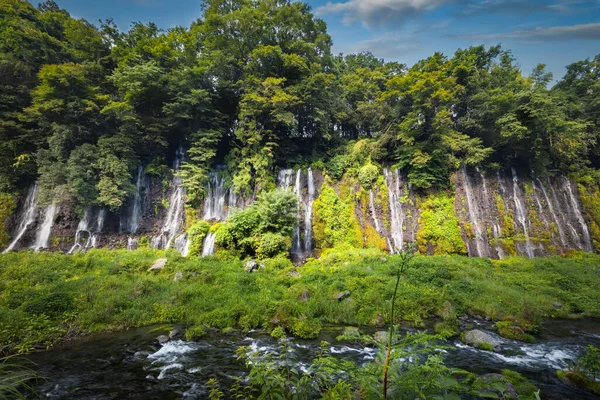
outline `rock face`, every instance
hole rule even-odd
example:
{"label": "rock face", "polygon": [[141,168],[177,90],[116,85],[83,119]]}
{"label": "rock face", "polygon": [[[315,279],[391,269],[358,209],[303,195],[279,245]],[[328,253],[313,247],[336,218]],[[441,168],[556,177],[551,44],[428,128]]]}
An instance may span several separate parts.
{"label": "rock face", "polygon": [[[464,333],[463,340],[466,344],[482,349],[489,350],[496,350],[501,346],[501,342],[492,336],[490,334],[480,330],[472,330]],[[491,349],[486,348],[491,346]]]}
{"label": "rock face", "polygon": [[149,271],[161,270],[164,269],[168,260],[169,259],[163,258],[159,258],[161,259],[157,259],[155,262],[148,270]]}

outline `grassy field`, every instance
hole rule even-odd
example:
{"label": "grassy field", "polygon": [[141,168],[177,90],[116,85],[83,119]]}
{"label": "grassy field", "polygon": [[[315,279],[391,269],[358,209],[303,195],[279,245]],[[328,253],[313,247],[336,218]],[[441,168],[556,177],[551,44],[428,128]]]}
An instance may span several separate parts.
{"label": "grassy field", "polygon": [[[315,336],[323,324],[357,325],[389,323],[390,299],[394,284],[393,271],[399,259],[373,250],[359,250],[348,248],[330,250],[296,270],[288,260],[282,258],[265,261],[265,268],[253,273],[244,272],[244,264],[241,260],[210,258],[182,258],[177,253],[143,250],[133,252],[97,250],[71,256],[53,253],[34,254],[29,252],[0,255],[0,348],[9,353],[30,351],[49,347],[68,339],[105,331],[113,331],[159,323],[185,323],[191,338],[209,327],[225,329],[273,328],[278,325],[293,335],[308,338]],[[585,316],[600,317],[600,256],[582,253],[570,258],[553,257],[537,259],[513,258],[497,261],[456,256],[416,257],[400,286],[396,317],[420,325],[424,319],[439,315],[448,326],[453,326],[460,315],[471,314],[500,319],[511,316],[534,324],[547,317],[574,318]],[[169,258],[166,267],[158,272],[147,269],[160,257]],[[350,296],[340,301],[335,296],[350,291]]]}

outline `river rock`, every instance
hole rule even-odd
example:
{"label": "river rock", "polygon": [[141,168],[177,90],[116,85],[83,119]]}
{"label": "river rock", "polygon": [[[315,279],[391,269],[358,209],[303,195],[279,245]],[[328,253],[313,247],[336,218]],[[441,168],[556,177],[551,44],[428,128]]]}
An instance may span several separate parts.
{"label": "river rock", "polygon": [[382,343],[388,343],[389,333],[390,332],[384,331],[378,331],[373,335],[373,339],[377,342]]}
{"label": "river rock", "polygon": [[559,302],[555,302],[551,305],[556,309],[560,309],[563,308],[563,304]]}
{"label": "river rock", "polygon": [[371,325],[378,326],[383,326],[385,323],[383,316],[379,313],[377,313],[376,317],[370,321]]}
{"label": "river rock", "polygon": [[175,329],[171,330],[168,337],[170,338],[168,339],[174,339],[182,335],[182,330],[178,328],[173,328]]}
{"label": "river rock", "polygon": [[161,259],[157,259],[155,262],[148,270],[149,271],[161,270],[164,269],[168,260],[167,258],[159,258]]}
{"label": "river rock", "polygon": [[333,297],[339,301],[341,301],[347,298],[351,295],[351,292],[349,291],[343,291],[345,292],[340,292]]}
{"label": "river rock", "polygon": [[165,335],[161,335],[156,338],[156,339],[160,345],[161,343],[161,345],[166,343],[170,340],[169,336]]}
{"label": "river rock", "polygon": [[244,268],[245,272],[251,273],[256,271],[259,269],[259,265],[256,261],[252,260],[248,260],[250,261],[247,261]]}
{"label": "river rock", "polygon": [[501,398],[509,400],[518,400],[519,397],[514,387],[511,383],[507,381],[506,377],[500,374],[496,374],[490,373],[492,374],[487,374],[482,376],[481,378],[485,384],[491,384],[499,382],[506,386],[506,390],[502,393],[493,389],[488,390],[495,393]]}
{"label": "river rock", "polygon": [[464,333],[463,340],[466,344],[479,348],[485,348],[487,343],[495,350],[497,350],[501,343],[500,341],[496,339],[490,334],[480,330],[475,329]]}

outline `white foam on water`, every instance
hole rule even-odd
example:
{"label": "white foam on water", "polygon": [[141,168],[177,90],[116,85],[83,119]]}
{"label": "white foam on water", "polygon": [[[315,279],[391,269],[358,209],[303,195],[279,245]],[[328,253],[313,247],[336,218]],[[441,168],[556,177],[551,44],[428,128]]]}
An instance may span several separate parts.
{"label": "white foam on water", "polygon": [[183,365],[179,363],[173,363],[175,364],[170,364],[161,369],[161,371],[157,378],[159,380],[164,379],[168,372],[172,370],[181,370],[183,369]]}

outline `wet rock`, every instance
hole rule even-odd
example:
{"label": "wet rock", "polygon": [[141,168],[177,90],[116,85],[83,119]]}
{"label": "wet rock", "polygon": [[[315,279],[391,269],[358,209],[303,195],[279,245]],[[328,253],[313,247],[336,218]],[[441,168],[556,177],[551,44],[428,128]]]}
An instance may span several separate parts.
{"label": "wet rock", "polygon": [[178,328],[173,328],[175,329],[171,330],[168,337],[170,338],[168,339],[173,339],[177,338],[181,336],[183,332],[182,330]]}
{"label": "wet rock", "polygon": [[501,343],[500,341],[496,339],[488,333],[480,330],[475,329],[464,333],[463,338],[464,343],[472,346],[478,348],[491,351],[494,351],[498,349]]}
{"label": "wet rock", "polygon": [[299,296],[299,300],[306,302],[307,301],[310,299],[310,294],[307,290],[303,291],[301,295]]}
{"label": "wet rock", "polygon": [[497,394],[501,398],[509,400],[518,400],[519,397],[514,387],[511,383],[507,381],[506,377],[500,374],[491,374],[482,375],[481,379],[485,385],[491,385],[495,383],[501,383],[506,389],[502,393],[496,390],[490,390],[488,391]]}
{"label": "wet rock", "polygon": [[175,282],[176,282],[182,279],[184,276],[182,272],[177,272],[174,277],[173,280]]}
{"label": "wet rock", "polygon": [[149,271],[161,270],[165,268],[167,261],[168,261],[167,258],[159,258],[161,259],[157,259],[155,262],[148,270]]}
{"label": "wet rock", "polygon": [[165,335],[161,335],[156,338],[156,339],[160,345],[161,343],[161,345],[166,343],[170,340],[169,336]]}
{"label": "wet rock", "polygon": [[360,330],[356,327],[346,327],[344,331],[344,336],[353,337],[358,337],[361,335]]}
{"label": "wet rock", "polygon": [[252,260],[250,260],[246,262],[244,269],[245,272],[251,273],[256,271],[259,269],[259,265],[256,261]]}
{"label": "wet rock", "polygon": [[345,292],[340,292],[333,297],[339,301],[341,301],[347,298],[351,295],[351,292],[349,291],[343,291]]}

